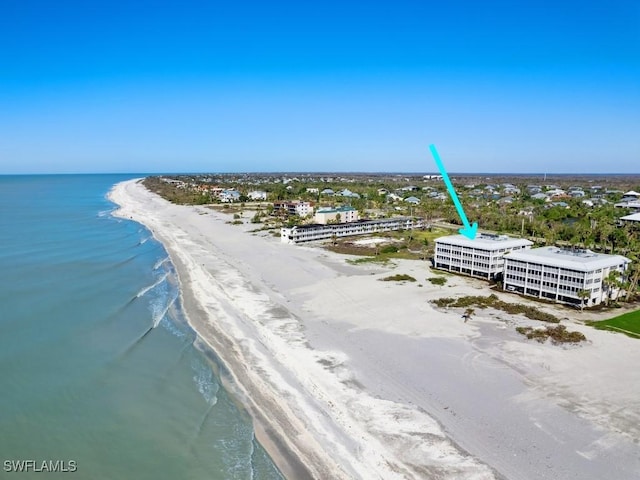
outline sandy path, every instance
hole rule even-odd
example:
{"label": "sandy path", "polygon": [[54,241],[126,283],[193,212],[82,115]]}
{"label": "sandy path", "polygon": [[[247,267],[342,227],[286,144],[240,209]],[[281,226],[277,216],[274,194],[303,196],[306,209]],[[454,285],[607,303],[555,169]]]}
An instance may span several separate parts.
{"label": "sandy path", "polygon": [[428,299],[451,295],[488,293],[483,282],[453,277],[441,288],[423,280],[432,275],[424,262],[399,262],[393,273],[411,273],[419,282],[403,284],[377,281],[390,272],[388,268],[347,265],[344,258],[313,247],[282,245],[276,238],[248,233],[249,226],[229,226],[227,216],[202,207],[175,206],[164,201],[133,180],[117,185],[110,195],[121,207],[119,214],[144,223],[166,247],[179,273],[189,321],[229,368],[229,386],[240,397],[254,417],[259,438],[289,478],[417,478],[484,479],[504,477],[511,479],[639,479],[640,369],[620,367],[640,364],[640,344],[632,339],[579,326],[590,339],[590,344],[565,348],[528,342],[515,332],[511,321],[527,324],[527,320],[510,318],[498,312],[480,312],[467,324],[460,319],[460,311],[435,311]]}

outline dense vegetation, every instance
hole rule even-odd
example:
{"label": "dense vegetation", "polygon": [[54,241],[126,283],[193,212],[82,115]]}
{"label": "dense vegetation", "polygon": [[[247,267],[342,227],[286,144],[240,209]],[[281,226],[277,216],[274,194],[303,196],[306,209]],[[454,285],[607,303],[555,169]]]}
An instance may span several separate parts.
{"label": "dense vegetation", "polygon": [[174,185],[161,180],[161,177],[146,177],[143,182],[147,188],[173,203],[180,204],[200,205],[210,203],[211,201],[210,197],[199,192],[193,189],[178,188]]}
{"label": "dense vegetation", "polygon": [[505,302],[499,299],[494,293],[488,296],[467,296],[456,298],[449,297],[437,299],[432,302],[439,307],[465,307],[494,308],[510,314],[520,314],[530,319],[552,323],[558,323],[560,320],[555,316],[549,313],[542,311],[537,308],[528,305]]}

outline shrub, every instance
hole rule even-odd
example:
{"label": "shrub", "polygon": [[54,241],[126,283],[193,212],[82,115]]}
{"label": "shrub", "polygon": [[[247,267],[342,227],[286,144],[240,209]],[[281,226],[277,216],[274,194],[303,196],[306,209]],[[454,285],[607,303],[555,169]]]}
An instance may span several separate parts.
{"label": "shrub", "polygon": [[395,275],[386,277],[381,279],[383,281],[408,281],[415,282],[416,280],[415,278],[409,275],[405,274],[397,274]]}
{"label": "shrub", "polygon": [[550,337],[553,344],[570,343],[578,343],[587,339],[581,332],[573,331],[568,331],[564,325],[558,325],[553,327],[547,327],[543,329],[534,329],[531,327],[517,327],[516,331],[524,335],[529,339],[534,339],[540,343],[544,343]]}
{"label": "shrub", "polygon": [[441,286],[445,284],[447,280],[445,277],[436,277],[432,278],[428,278],[427,280],[433,284],[435,285],[439,285]]}

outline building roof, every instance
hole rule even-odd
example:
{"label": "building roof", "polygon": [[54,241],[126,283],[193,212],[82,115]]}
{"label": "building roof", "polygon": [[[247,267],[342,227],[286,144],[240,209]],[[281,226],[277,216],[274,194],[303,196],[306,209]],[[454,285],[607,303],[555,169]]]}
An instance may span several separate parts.
{"label": "building roof", "polygon": [[617,203],[613,206],[617,207],[634,209],[632,208],[640,208],[640,201],[627,201],[623,202]]}
{"label": "building roof", "polygon": [[636,221],[640,222],[640,213],[634,213],[636,214],[627,215],[620,218],[620,220],[631,221]]}
{"label": "building roof", "polygon": [[451,235],[437,238],[435,243],[440,243],[452,245],[483,249],[493,251],[508,248],[527,246],[534,244],[530,241],[525,239],[509,237],[505,235],[495,235],[480,233],[473,240],[461,234],[455,235]]}
{"label": "building roof", "polygon": [[632,190],[625,193],[624,194],[625,197],[640,197],[640,193],[636,192]]}
{"label": "building roof", "polygon": [[348,206],[339,206],[341,207],[337,207],[333,208],[329,207],[322,208],[317,210],[317,213],[336,213],[353,211],[357,210],[355,208]]}
{"label": "building roof", "polygon": [[282,227],[283,229],[287,229],[301,231],[319,229],[325,229],[337,227],[352,227],[360,225],[381,225],[389,223],[402,222],[409,222],[409,221],[418,223],[420,221],[411,217],[397,216],[395,217],[380,219],[361,219],[353,222],[334,224],[317,224],[319,223],[300,225],[296,225],[292,227]]}
{"label": "building roof", "polygon": [[601,268],[605,268],[619,265],[625,263],[630,263],[629,259],[620,255],[613,255],[597,253],[587,249],[564,249],[552,246],[515,251],[506,254],[504,258],[510,260],[516,260],[586,272]]}

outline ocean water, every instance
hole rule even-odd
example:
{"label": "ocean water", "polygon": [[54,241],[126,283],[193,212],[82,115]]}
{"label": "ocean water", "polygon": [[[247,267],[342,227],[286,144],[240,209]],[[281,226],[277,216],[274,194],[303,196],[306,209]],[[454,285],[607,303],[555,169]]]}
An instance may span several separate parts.
{"label": "ocean water", "polygon": [[[75,469],[74,479],[279,479],[283,478],[254,437],[250,419],[222,387],[205,355],[193,346],[196,336],[186,323],[181,310],[176,274],[164,248],[140,224],[111,216],[114,206],[105,197],[113,184],[131,177],[119,175],[60,175],[52,176],[0,176],[0,478],[69,478],[69,473],[34,473],[45,462],[58,462],[57,469]],[[12,474],[25,459],[35,463],[21,465],[33,473]]]}

